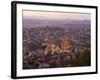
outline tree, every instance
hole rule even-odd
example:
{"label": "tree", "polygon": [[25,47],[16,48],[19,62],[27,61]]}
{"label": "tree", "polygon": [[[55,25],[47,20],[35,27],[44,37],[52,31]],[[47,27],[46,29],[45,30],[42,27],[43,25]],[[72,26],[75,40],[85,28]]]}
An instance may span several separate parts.
{"label": "tree", "polygon": [[85,49],[79,59],[79,65],[82,66],[90,66],[91,64],[91,56],[90,52],[91,54],[90,49],[86,49],[86,51]]}

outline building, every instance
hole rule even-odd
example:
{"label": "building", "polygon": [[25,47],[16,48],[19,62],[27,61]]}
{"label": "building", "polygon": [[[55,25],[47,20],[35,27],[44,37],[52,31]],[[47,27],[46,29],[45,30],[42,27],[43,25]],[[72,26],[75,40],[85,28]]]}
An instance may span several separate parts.
{"label": "building", "polygon": [[64,52],[68,50],[69,47],[70,49],[70,41],[69,40],[65,35],[62,39],[61,48]]}

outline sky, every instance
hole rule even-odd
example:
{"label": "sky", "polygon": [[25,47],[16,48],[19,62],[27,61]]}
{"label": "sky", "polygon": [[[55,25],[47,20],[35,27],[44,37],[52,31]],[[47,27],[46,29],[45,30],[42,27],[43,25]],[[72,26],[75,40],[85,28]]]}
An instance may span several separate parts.
{"label": "sky", "polygon": [[82,13],[74,12],[76,13],[68,12],[53,12],[47,11],[49,12],[45,11],[27,11],[29,10],[25,11],[24,9],[23,14],[23,18],[27,18],[38,19],[55,19],[60,20],[58,19],[62,20],[60,19],[66,19],[79,20],[90,20],[91,18],[91,14],[87,13]]}

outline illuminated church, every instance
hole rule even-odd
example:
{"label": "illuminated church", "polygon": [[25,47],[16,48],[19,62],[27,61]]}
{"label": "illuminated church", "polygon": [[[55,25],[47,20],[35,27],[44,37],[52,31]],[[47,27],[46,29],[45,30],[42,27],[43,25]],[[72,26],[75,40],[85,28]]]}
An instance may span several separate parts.
{"label": "illuminated church", "polygon": [[70,42],[68,38],[64,36],[62,40],[61,46],[61,50],[62,48],[63,52],[65,52],[69,49],[67,48],[70,48]]}
{"label": "illuminated church", "polygon": [[49,41],[48,37],[49,35],[47,32],[44,38],[44,43],[42,44],[44,44],[48,47],[45,48],[45,52],[43,53],[48,54],[50,51],[52,54],[57,53],[58,54],[60,52],[68,52],[68,48],[70,48],[70,43],[69,39],[65,36],[62,38],[62,42],[59,44],[61,44],[60,48],[58,45],[56,45],[54,40]]}

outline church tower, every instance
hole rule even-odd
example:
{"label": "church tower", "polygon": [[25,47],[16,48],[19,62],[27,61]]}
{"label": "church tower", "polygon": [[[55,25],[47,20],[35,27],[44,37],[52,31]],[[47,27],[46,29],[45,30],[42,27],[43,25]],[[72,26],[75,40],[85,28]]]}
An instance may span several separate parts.
{"label": "church tower", "polygon": [[64,36],[63,38],[62,38],[61,49],[66,50],[70,47],[70,43],[68,38]]}

